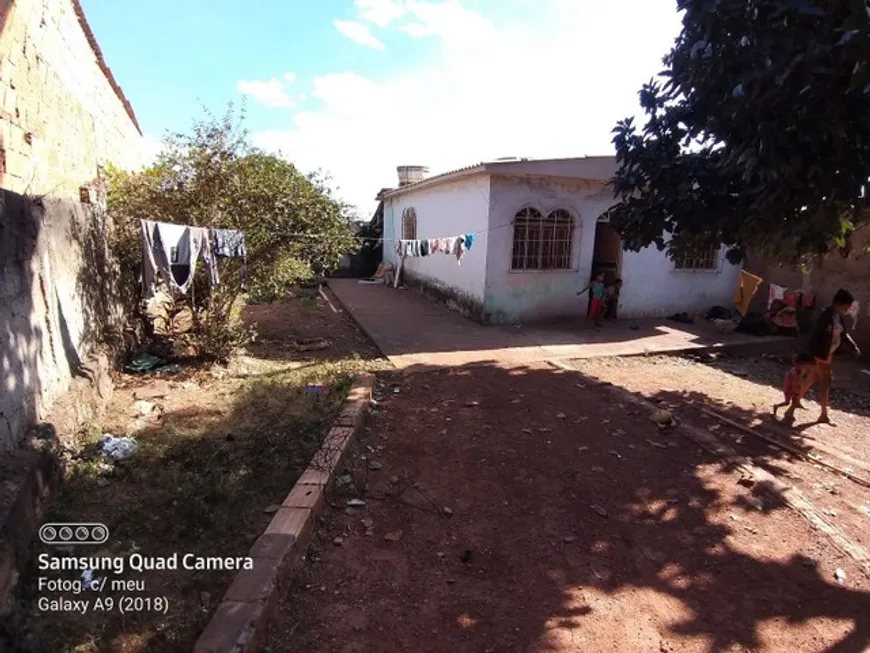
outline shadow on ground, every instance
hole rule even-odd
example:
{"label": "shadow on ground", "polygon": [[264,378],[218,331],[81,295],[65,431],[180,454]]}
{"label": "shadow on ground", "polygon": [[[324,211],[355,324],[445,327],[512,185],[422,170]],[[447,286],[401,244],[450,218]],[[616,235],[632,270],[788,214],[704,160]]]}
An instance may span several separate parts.
{"label": "shadow on ground", "polygon": [[[166,400],[166,414],[148,413],[135,437],[140,448],[128,458],[114,462],[101,452],[98,440],[103,430],[83,434],[83,453],[70,463],[71,479],[60,491],[44,521],[100,522],[112,533],[104,549],[75,545],[61,550],[37,544],[33,563],[20,582],[21,602],[14,614],[0,626],[0,649],[12,652],[164,653],[189,651],[232,579],[232,572],[183,570],[111,573],[97,571],[96,575],[121,580],[143,579],[146,587],[134,593],[143,597],[166,597],[170,607],[166,614],[145,610],[130,615],[92,609],[83,614],[40,610],[39,598],[95,599],[93,593],[52,592],[39,588],[39,577],[75,580],[81,576],[77,571],[38,571],[35,556],[49,551],[58,556],[126,557],[133,553],[160,558],[171,554],[226,557],[243,556],[271,519],[270,505],[280,504],[319,446],[351,383],[350,367],[320,365],[249,380],[230,379],[222,383],[179,385]],[[116,425],[122,427],[137,410],[129,391]],[[327,396],[313,396],[304,392],[307,383],[325,384],[330,390]],[[106,590],[99,595],[118,598],[120,593]]]}
{"label": "shadow on ground", "polygon": [[[683,354],[682,357],[720,371],[740,377],[750,382],[779,389],[782,387],[784,375],[792,365],[793,357],[802,348],[804,341],[796,339],[780,351],[759,356],[742,355],[738,353],[703,352],[698,354]],[[834,364],[834,380],[830,396],[830,406],[834,409],[838,409],[858,415],[870,416],[870,377],[865,371],[869,368],[846,352],[838,356]],[[808,394],[808,399],[817,400],[818,385],[814,385]]]}
{"label": "shadow on ground", "polygon": [[[484,364],[445,370],[382,376],[381,407],[351,464],[335,506],[272,629],[266,651],[420,652],[487,651],[817,651],[858,653],[870,644],[870,598],[861,570],[804,521],[756,484],[745,487],[739,473],[674,430],[661,430],[633,402],[615,400],[591,378],[545,366],[507,368]],[[362,513],[344,509],[347,498],[366,499]],[[773,468],[781,453],[766,451]],[[834,580],[837,568],[846,574],[844,584]],[[372,457],[382,464],[379,472],[371,470]],[[754,502],[763,496],[764,510]]]}

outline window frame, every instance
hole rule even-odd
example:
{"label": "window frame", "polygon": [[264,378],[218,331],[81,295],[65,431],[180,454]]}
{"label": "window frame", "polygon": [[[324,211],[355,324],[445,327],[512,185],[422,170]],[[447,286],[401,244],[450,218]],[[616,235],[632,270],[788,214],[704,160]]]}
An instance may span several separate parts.
{"label": "window frame", "polygon": [[[402,215],[401,232],[402,230],[402,240],[418,240],[418,221],[416,212],[413,207],[408,207],[403,210]],[[409,231],[412,235],[408,236]]]}
{"label": "window frame", "polygon": [[[578,220],[574,212],[561,206],[556,206],[545,213],[536,206],[529,204],[522,206],[515,212],[511,222],[511,238],[509,272],[515,274],[568,273],[576,272],[575,253],[575,241],[578,225]],[[541,235],[536,238],[529,238],[530,227]],[[530,257],[538,259],[533,268],[527,264]],[[529,254],[529,243],[533,243],[538,252]],[[520,252],[518,238],[522,234],[524,251]],[[544,262],[550,260],[554,265],[545,268]],[[554,214],[563,214],[554,219]],[[561,260],[564,265],[556,265]],[[552,234],[546,234],[549,229]],[[524,260],[525,264],[518,266]]]}
{"label": "window frame", "polygon": [[[691,250],[678,259],[672,261],[673,272],[682,273],[717,274],[721,272],[722,266],[722,246],[712,246],[708,252],[701,253],[701,250],[693,251]],[[689,266],[685,265],[686,261],[700,261],[709,261],[713,262],[711,267],[706,267]]]}

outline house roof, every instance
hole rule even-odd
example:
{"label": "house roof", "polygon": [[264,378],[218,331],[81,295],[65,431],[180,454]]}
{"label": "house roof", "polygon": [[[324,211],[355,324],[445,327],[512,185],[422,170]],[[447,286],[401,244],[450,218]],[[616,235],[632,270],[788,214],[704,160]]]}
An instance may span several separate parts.
{"label": "house roof", "polygon": [[87,21],[79,0],[72,0],[72,4],[79,23],[94,54],[98,65],[103,74],[106,78],[140,135],[142,132],[132,107],[122,90],[116,81],[110,69],[106,63],[95,37]]}
{"label": "house roof", "polygon": [[386,199],[479,174],[523,175],[546,176],[581,179],[609,182],[617,170],[616,156],[594,156],[588,157],[545,159],[519,159],[482,162],[442,173],[402,187],[386,191],[381,191],[380,198]]}

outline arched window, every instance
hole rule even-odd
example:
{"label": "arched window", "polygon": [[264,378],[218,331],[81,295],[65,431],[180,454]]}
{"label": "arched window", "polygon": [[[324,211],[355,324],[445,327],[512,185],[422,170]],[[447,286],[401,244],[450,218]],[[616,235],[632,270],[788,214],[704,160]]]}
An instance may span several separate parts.
{"label": "arched window", "polygon": [[415,210],[412,208],[407,208],[403,211],[402,218],[402,240],[417,240],[417,218]]}
{"label": "arched window", "polygon": [[513,229],[512,270],[566,270],[571,268],[574,221],[572,215],[567,210],[557,209],[545,217],[536,209],[528,206],[519,211],[514,218]]}

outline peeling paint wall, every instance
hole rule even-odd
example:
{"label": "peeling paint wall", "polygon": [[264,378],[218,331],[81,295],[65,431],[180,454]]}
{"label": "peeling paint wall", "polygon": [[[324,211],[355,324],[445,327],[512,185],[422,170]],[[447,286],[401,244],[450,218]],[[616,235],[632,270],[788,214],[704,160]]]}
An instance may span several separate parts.
{"label": "peeling paint wall", "polygon": [[[585,315],[587,306],[586,299],[575,294],[589,282],[592,268],[596,219],[613,204],[612,193],[604,188],[603,183],[545,178],[494,176],[491,181],[491,204],[489,249],[487,260],[485,312],[490,323],[515,323]],[[512,223],[517,212],[525,206],[533,206],[545,215],[555,209],[565,209],[572,213],[576,220],[572,250],[571,269],[554,271],[511,271],[513,234]]]}
{"label": "peeling paint wall", "polygon": [[421,239],[444,237],[476,232],[472,250],[465,255],[460,265],[455,257],[439,253],[428,257],[406,259],[405,264],[409,279],[441,289],[452,289],[452,293],[471,302],[483,302],[486,270],[487,250],[491,234],[486,233],[490,201],[489,178],[482,175],[443,185],[412,191],[384,201],[384,259],[396,264],[395,244],[402,236],[402,213],[412,207],[417,217],[417,237]]}

